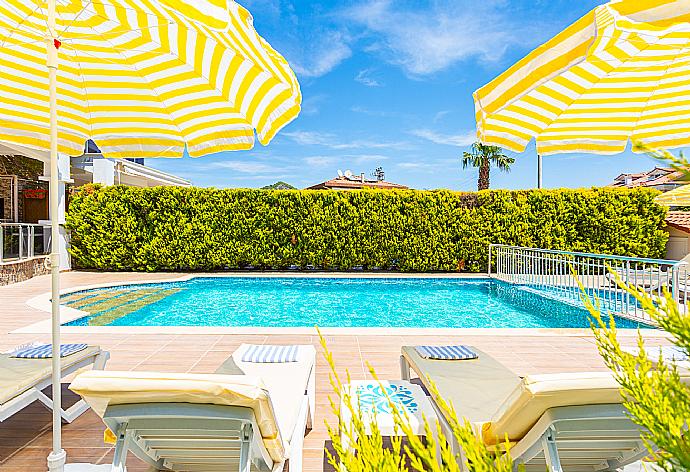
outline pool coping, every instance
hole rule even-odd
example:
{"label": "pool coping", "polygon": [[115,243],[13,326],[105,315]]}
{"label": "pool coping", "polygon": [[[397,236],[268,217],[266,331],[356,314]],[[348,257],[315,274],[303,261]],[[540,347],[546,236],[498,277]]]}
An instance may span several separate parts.
{"label": "pool coping", "polygon": [[[61,296],[86,290],[133,285],[143,285],[173,282],[185,282],[196,278],[231,277],[266,278],[439,278],[475,279],[489,278],[488,273],[422,273],[358,272],[291,272],[244,272],[198,273],[143,281],[117,282],[83,285],[60,290]],[[367,335],[380,336],[423,335],[434,336],[463,335],[474,336],[478,335],[527,336],[592,336],[590,328],[445,328],[403,327],[322,327],[318,330],[324,335]],[[317,327],[238,327],[216,326],[61,326],[61,332],[67,334],[190,334],[195,335],[214,334],[259,335],[318,335]],[[12,334],[46,334],[51,332],[52,326],[51,319],[48,318],[11,331]],[[45,292],[26,301],[27,306],[51,314],[51,292]],[[60,310],[60,325],[89,315],[88,312],[61,305]],[[619,334],[625,336],[637,336],[638,329],[618,329]],[[644,335],[660,334],[660,330],[643,328],[638,331]]]}

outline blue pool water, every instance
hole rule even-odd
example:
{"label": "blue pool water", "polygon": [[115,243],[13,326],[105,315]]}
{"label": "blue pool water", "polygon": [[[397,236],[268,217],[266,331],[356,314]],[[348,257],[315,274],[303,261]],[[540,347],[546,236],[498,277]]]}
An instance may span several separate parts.
{"label": "blue pool water", "polygon": [[[550,299],[512,285],[486,279],[427,278],[313,278],[216,277],[198,278],[183,282],[114,287],[69,294],[63,304],[91,313],[68,324],[74,326],[100,325],[123,326],[242,326],[265,327],[422,327],[457,328],[589,328],[588,315],[583,308]],[[624,319],[617,319],[619,328],[636,328],[638,323]]]}

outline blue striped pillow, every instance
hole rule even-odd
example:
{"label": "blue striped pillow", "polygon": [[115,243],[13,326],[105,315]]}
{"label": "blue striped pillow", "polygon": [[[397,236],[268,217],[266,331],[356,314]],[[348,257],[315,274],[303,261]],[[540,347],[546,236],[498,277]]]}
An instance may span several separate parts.
{"label": "blue striped pillow", "polygon": [[241,360],[242,362],[263,363],[272,363],[295,362],[297,361],[297,354],[299,346],[295,345],[279,346],[281,345],[249,345],[243,354]]}
{"label": "blue striped pillow", "polygon": [[[52,357],[52,344],[36,344],[19,348],[10,354],[10,357],[30,359],[43,359]],[[77,344],[60,344],[60,357],[65,357],[85,349],[89,346],[86,344],[81,343]]]}
{"label": "blue striped pillow", "polygon": [[414,347],[420,356],[426,359],[443,360],[466,360],[477,359],[478,355],[468,347],[463,345],[435,346],[424,345]]}

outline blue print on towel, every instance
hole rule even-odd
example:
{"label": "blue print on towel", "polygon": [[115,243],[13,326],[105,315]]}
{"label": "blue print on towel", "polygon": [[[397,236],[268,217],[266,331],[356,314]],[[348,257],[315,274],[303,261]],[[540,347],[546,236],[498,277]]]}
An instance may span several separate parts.
{"label": "blue print on towel", "polygon": [[358,385],[356,391],[359,401],[359,407],[362,412],[370,412],[375,411],[381,413],[388,414],[392,413],[390,404],[391,402],[401,411],[406,411],[414,415],[418,410],[418,405],[411,390],[405,386],[393,384],[394,385],[386,385],[382,388],[381,384],[375,384]]}

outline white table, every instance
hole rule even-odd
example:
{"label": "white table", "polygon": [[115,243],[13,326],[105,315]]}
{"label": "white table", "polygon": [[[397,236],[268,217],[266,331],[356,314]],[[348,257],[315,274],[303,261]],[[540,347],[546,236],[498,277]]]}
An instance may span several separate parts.
{"label": "white table", "polygon": [[[395,406],[407,414],[408,423],[413,433],[419,436],[426,435],[424,419],[429,423],[437,446],[437,455],[440,459],[440,449],[436,424],[438,417],[433,406],[421,387],[404,380],[356,381],[343,387],[350,396],[355,414],[360,413],[364,422],[366,432],[371,433],[371,424],[375,421],[382,436],[399,436],[404,434],[396,426],[390,404],[391,400]],[[341,402],[341,414],[345,429],[351,424],[352,414],[350,410],[345,404]],[[354,448],[346,432],[341,432],[341,439],[345,448]],[[356,440],[356,436],[351,439]]]}

